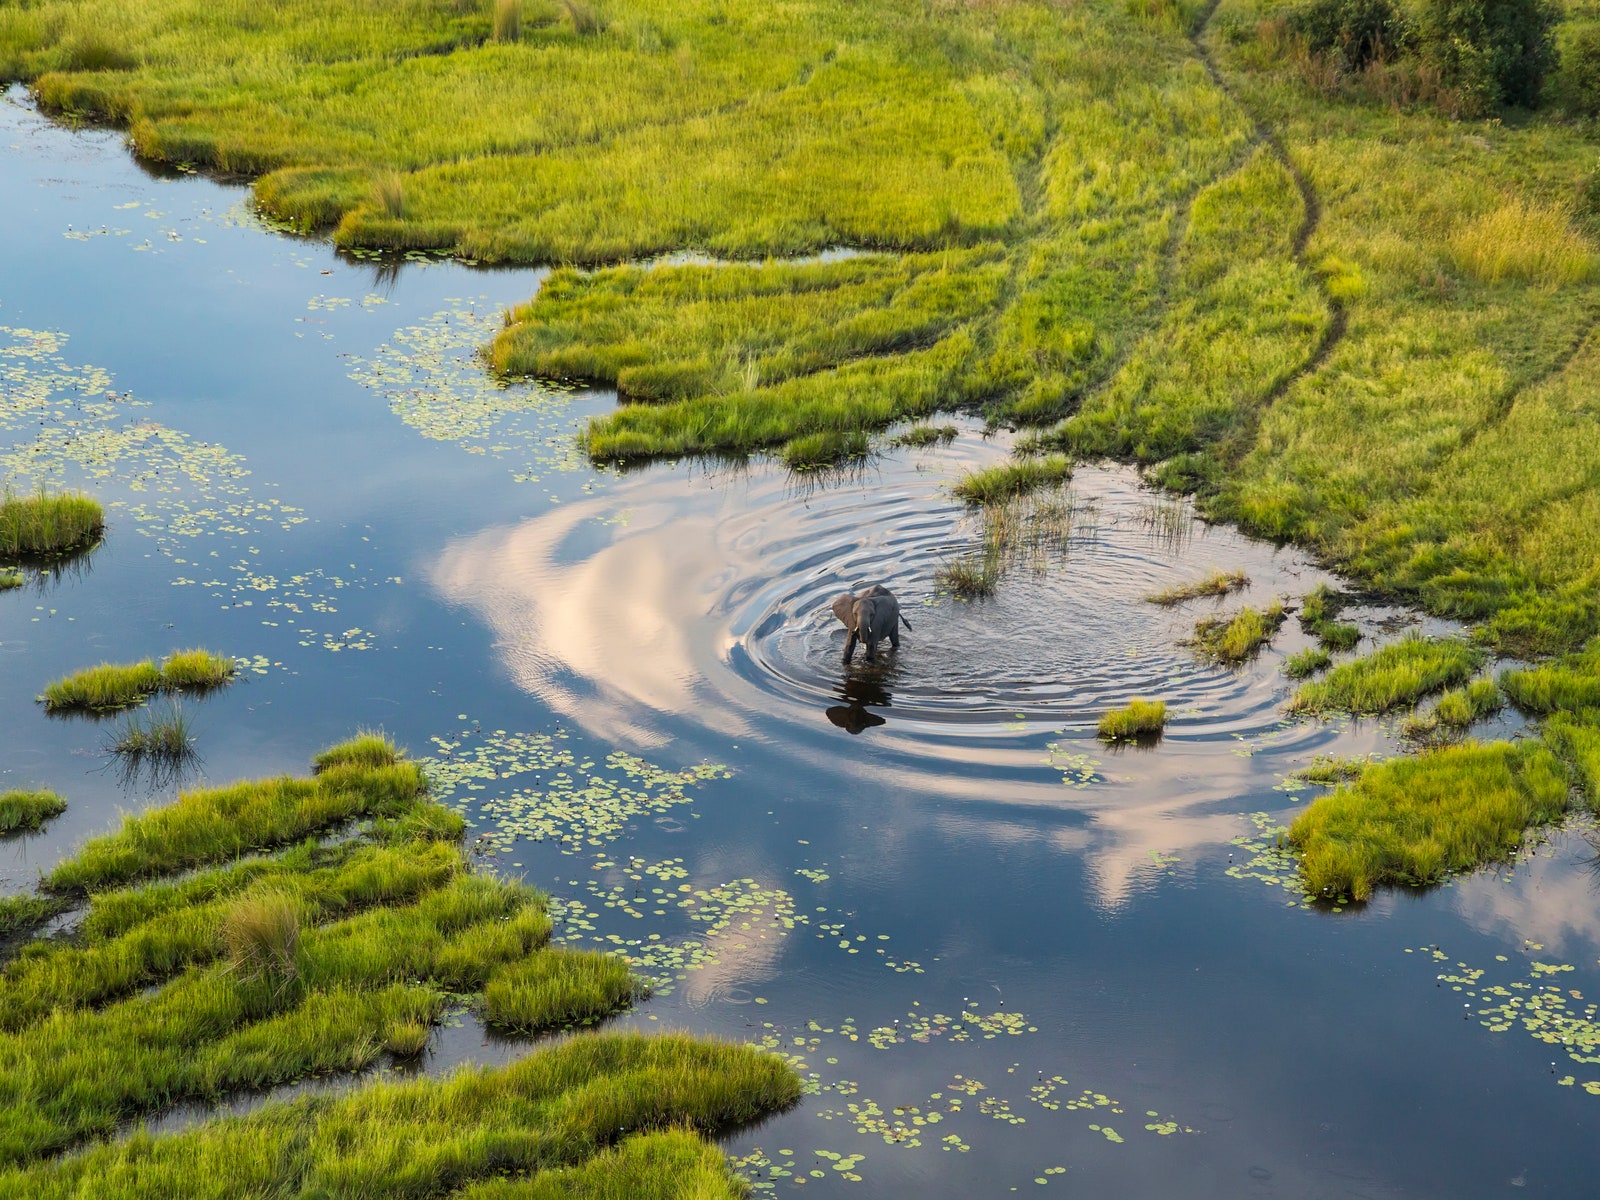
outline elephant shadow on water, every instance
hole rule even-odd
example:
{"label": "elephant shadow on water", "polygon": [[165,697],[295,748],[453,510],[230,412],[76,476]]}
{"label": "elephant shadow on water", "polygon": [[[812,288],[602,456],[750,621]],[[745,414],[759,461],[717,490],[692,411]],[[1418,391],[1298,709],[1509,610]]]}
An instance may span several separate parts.
{"label": "elephant shadow on water", "polygon": [[887,685],[892,681],[893,667],[875,667],[864,671],[852,671],[835,686],[835,697],[843,702],[825,708],[825,715],[831,723],[853,735],[887,723],[886,718],[868,709],[891,707],[892,697]]}

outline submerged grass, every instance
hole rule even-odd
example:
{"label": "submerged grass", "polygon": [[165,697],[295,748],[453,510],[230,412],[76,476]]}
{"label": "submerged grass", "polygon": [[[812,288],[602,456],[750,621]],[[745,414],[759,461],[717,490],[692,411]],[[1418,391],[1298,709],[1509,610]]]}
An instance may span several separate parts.
{"label": "submerged grass", "polygon": [[1194,635],[1189,643],[1202,657],[1227,664],[1243,663],[1257,654],[1272,638],[1285,619],[1283,605],[1276,601],[1264,609],[1245,608],[1230,616],[1204,618],[1196,623]]}
{"label": "submerged grass", "polygon": [[143,711],[130,714],[111,739],[110,750],[126,759],[171,765],[185,762],[195,757],[194,737],[186,716],[176,705],[161,712]]}
{"label": "submerged grass", "polygon": [[1070,479],[1072,471],[1070,462],[1064,456],[1052,455],[1038,458],[1030,457],[968,473],[951,488],[955,495],[970,504],[993,505],[1046,487],[1059,486]]}
{"label": "submerged grass", "polygon": [[48,791],[13,790],[0,793],[0,835],[37,831],[48,821],[66,810],[66,802],[60,796]]}
{"label": "submerged grass", "polygon": [[[551,926],[542,895],[473,873],[458,842],[463,823],[427,798],[419,771],[373,734],[323,753],[320,775],[190,792],[173,805],[124,820],[122,831],[90,842],[51,873],[47,887],[87,893],[87,910],[74,935],[26,945],[0,978],[0,1193],[254,1196],[315,1190],[418,1196],[547,1169],[582,1166],[625,1134],[679,1125],[712,1132],[794,1102],[799,1080],[783,1061],[757,1052],[681,1038],[581,1037],[531,1056],[510,1069],[267,1106],[246,1118],[207,1122],[162,1139],[134,1138],[53,1157],[157,1109],[320,1073],[363,1069],[384,1054],[415,1057],[449,1005],[477,995],[491,1020],[524,1034],[598,1020],[635,999],[636,985],[622,960],[585,952],[544,950]],[[47,894],[15,906],[14,925],[41,920],[60,905]],[[355,818],[354,836],[317,840]]]}
{"label": "submerged grass", "polygon": [[1411,636],[1382,648],[1360,659],[1335,666],[1326,677],[1300,686],[1289,706],[1291,712],[1313,714],[1340,712],[1356,715],[1375,715],[1405,706],[1446,687],[1462,684],[1483,664],[1484,652],[1457,640]]}
{"label": "submerged grass", "polygon": [[106,711],[135,706],[160,691],[201,693],[215,689],[233,681],[237,668],[234,660],[202,649],[191,649],[171,654],[158,669],[153,660],[127,664],[103,663],[62,678],[47,685],[41,698],[50,711],[90,710]]}
{"label": "submerged grass", "polygon": [[1098,735],[1102,740],[1115,741],[1151,739],[1163,731],[1167,715],[1165,701],[1145,701],[1136,699],[1124,708],[1109,711],[1101,717],[1098,726]]}
{"label": "submerged grass", "polygon": [[1331,663],[1331,657],[1327,650],[1317,647],[1312,647],[1292,654],[1284,660],[1283,672],[1291,679],[1302,679],[1307,678],[1327,668]]}
{"label": "submerged grass", "polygon": [[1290,827],[1289,842],[1299,851],[1302,878],[1308,893],[1322,898],[1365,900],[1382,884],[1423,885],[1514,853],[1526,828],[1558,819],[1567,809],[1567,785],[1555,756],[1540,743],[1469,744],[1440,749],[1416,758],[1393,759],[1367,768],[1356,781],[1314,801]]}
{"label": "submerged grass", "polygon": [[46,558],[75,553],[88,548],[98,541],[104,530],[104,513],[99,503],[90,497],[75,493],[18,497],[6,492],[0,499],[0,558]]}

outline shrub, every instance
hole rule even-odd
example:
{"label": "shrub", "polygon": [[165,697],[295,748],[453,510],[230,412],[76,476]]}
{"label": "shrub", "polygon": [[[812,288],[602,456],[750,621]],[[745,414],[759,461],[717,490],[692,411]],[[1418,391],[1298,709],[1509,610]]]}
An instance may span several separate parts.
{"label": "shrub", "polygon": [[1465,115],[1484,115],[1499,104],[1533,108],[1538,103],[1546,76],[1558,59],[1553,31],[1562,14],[1553,0],[1425,0],[1418,18],[1418,43],[1423,59],[1438,69],[1445,83],[1460,91]]}
{"label": "shrub", "polygon": [[1600,26],[1591,25],[1572,30],[1560,55],[1561,69],[1558,77],[1560,102],[1571,113],[1590,117],[1600,115]]}
{"label": "shrub", "polygon": [[1291,30],[1301,36],[1311,54],[1334,59],[1344,71],[1362,71],[1371,63],[1381,61],[1404,49],[1409,37],[1409,27],[1404,15],[1392,0],[1313,0],[1312,4],[1295,12],[1290,21]]}

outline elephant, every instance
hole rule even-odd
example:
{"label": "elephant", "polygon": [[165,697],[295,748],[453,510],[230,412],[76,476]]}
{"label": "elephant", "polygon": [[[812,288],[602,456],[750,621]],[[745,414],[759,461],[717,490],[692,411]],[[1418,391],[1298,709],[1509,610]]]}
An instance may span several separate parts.
{"label": "elephant", "polygon": [[843,653],[846,665],[852,661],[858,640],[866,645],[866,661],[875,661],[877,643],[887,637],[892,648],[899,649],[898,625],[902,622],[909,631],[913,627],[900,611],[898,601],[886,588],[875,584],[854,595],[846,593],[834,598],[830,609],[850,633]]}

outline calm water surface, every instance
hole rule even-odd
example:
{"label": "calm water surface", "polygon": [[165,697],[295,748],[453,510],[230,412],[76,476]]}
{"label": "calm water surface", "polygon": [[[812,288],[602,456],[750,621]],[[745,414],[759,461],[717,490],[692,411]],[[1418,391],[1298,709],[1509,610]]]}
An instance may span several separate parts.
{"label": "calm water surface", "polygon": [[[814,1085],[801,1107],[727,1143],[762,1191],[961,1198],[1050,1189],[1105,1196],[1577,1196],[1591,1194],[1600,1114],[1600,1062],[1587,1062],[1600,942],[1593,852],[1581,827],[1557,833],[1514,868],[1336,913],[1303,906],[1259,831],[1287,821],[1315,792],[1286,778],[1317,754],[1393,754],[1391,728],[1285,722],[1282,658],[1307,644],[1292,622],[1261,660],[1238,672],[1199,664],[1180,643],[1212,601],[1166,611],[1140,597],[1215,566],[1249,572],[1248,603],[1298,596],[1327,577],[1303,556],[1205,525],[1122,469],[1084,469],[1066,499],[1070,532],[1040,571],[1022,564],[992,601],[966,605],[939,594],[934,571],[978,537],[946,485],[1007,451],[969,422],[946,449],[893,452],[855,476],[807,485],[768,465],[599,473],[574,456],[571,433],[614,396],[491,384],[471,354],[541,275],[420,261],[380,268],[259,226],[237,187],[143,172],[113,134],[52,127],[13,94],[0,108],[0,472],[19,490],[44,482],[90,486],[112,505],[108,540],[84,565],[0,599],[0,786],[52,786],[71,806],[43,835],[0,845],[0,883],[13,891],[122,813],[170,798],[173,782],[121,776],[103,750],[113,724],[47,719],[33,698],[49,678],[103,658],[124,660],[200,643],[250,661],[242,684],[189,709],[207,782],[304,769],[311,753],[363,726],[381,726],[432,764],[439,795],[468,813],[483,861],[557,896],[564,940],[627,950],[658,992],[618,1025],[682,1028],[765,1043],[794,1056]],[[896,590],[915,629],[880,665],[843,670],[827,599],[875,580]],[[1158,747],[1113,751],[1093,738],[1098,714],[1135,696],[1164,697],[1175,715]],[[487,1038],[469,1016],[438,1035],[427,1069],[507,1060],[524,1047]],[[1418,625],[1406,612],[1368,607],[1354,614],[1375,638]]]}

